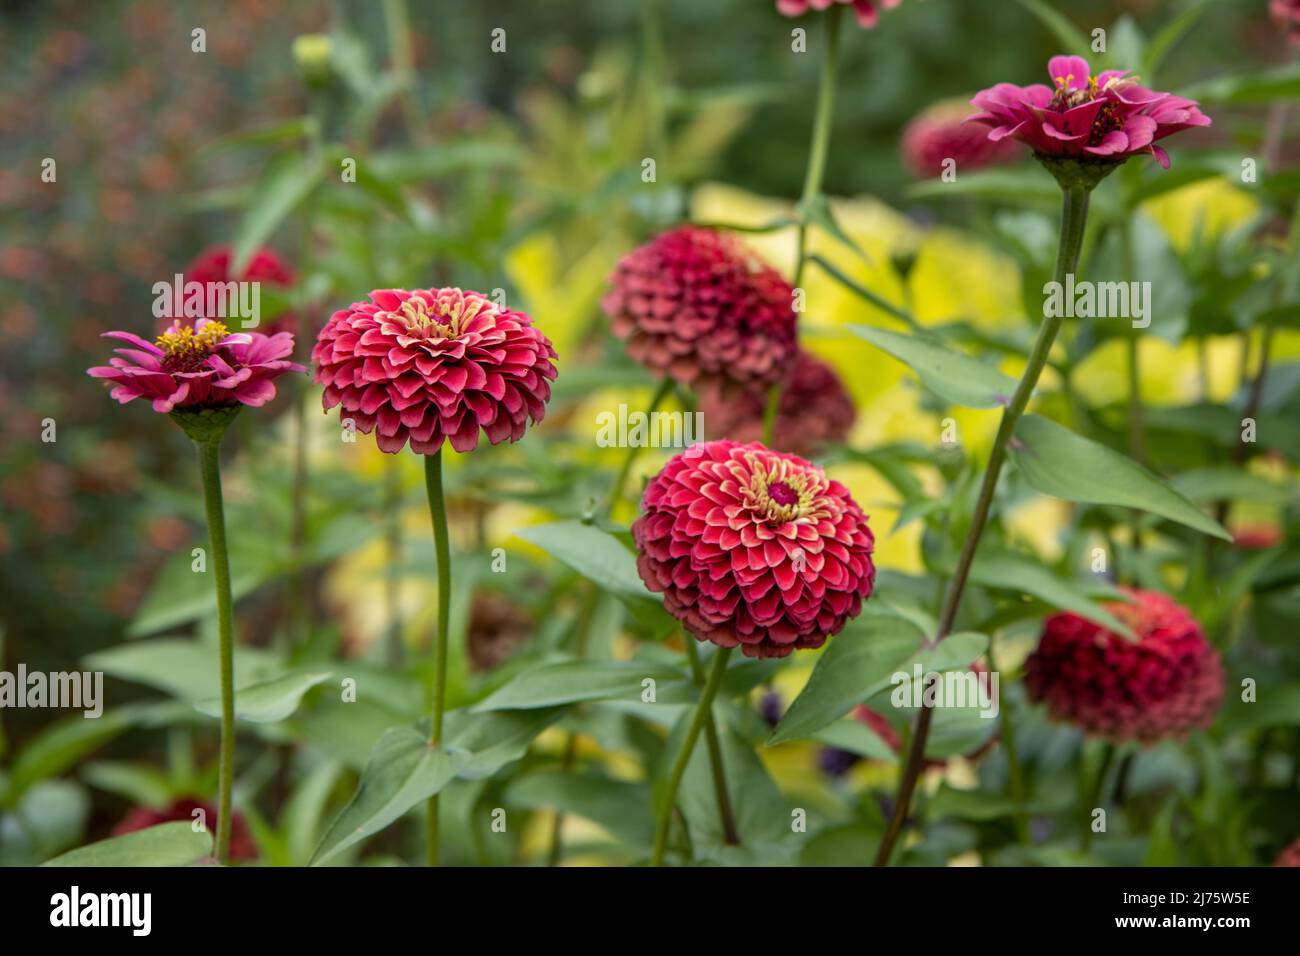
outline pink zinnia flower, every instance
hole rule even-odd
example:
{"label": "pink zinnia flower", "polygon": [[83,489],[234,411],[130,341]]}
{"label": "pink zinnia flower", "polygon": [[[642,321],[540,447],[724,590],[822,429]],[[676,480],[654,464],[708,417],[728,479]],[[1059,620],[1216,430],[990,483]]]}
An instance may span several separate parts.
{"label": "pink zinnia flower", "polygon": [[1300,44],[1300,0],[1270,0],[1269,12],[1272,19],[1285,33],[1287,41],[1292,44]]}
{"label": "pink zinnia flower", "polygon": [[124,404],[139,398],[150,398],[154,411],[165,414],[180,409],[197,409],[244,405],[260,407],[276,396],[275,379],[287,371],[306,372],[305,366],[286,360],[294,348],[293,336],[285,331],[268,336],[256,333],[229,333],[223,323],[201,319],[192,328],[177,321],[153,343],[125,331],[104,332],[104,336],[121,340],[133,347],[115,349],[118,357],[110,359],[110,366],[89,368],[88,375],[113,381],[112,397]]}
{"label": "pink zinnia flower", "polygon": [[929,107],[910,121],[903,131],[900,147],[904,165],[915,179],[937,178],[943,171],[943,162],[948,159],[954,160],[958,170],[969,171],[1013,161],[1020,155],[1020,149],[1013,140],[992,140],[986,132],[965,123],[973,115],[969,104],[963,100],[947,100]]}
{"label": "pink zinnia flower", "polygon": [[624,257],[611,278],[612,289],[602,302],[616,335],[627,340],[628,354],[653,371],[687,385],[769,385],[786,374],[796,349],[796,319],[791,285],[734,237],[700,227],[684,226],[664,233]]}
{"label": "pink zinnia flower", "polygon": [[1125,622],[1138,638],[1136,642],[1072,613],[1059,613],[1047,619],[1039,646],[1026,662],[1025,684],[1033,700],[1045,702],[1053,717],[1079,726],[1087,734],[1117,742],[1133,740],[1149,743],[1168,737],[1181,737],[1190,729],[1208,727],[1222,703],[1225,674],[1217,652],[1208,644],[1201,628],[1188,612],[1167,596],[1153,591],[1129,590],[1136,603],[1111,602],[1106,609]]}
{"label": "pink zinnia flower", "polygon": [[[788,374],[784,379],[774,428],[773,445],[781,450],[805,457],[822,450],[827,444],[842,441],[850,431],[856,419],[856,410],[852,398],[838,375],[828,364],[800,349]],[[761,439],[767,400],[766,391],[751,388],[737,395],[724,395],[712,389],[700,395],[699,407],[707,434],[740,442],[755,441]]]}
{"label": "pink zinnia flower", "polygon": [[500,307],[480,293],[455,289],[379,290],[370,293],[369,300],[334,313],[321,332],[312,353],[316,382],[324,385],[323,406],[327,410],[337,404],[363,434],[375,431],[378,448],[396,454],[409,442],[414,452],[430,456],[439,451],[445,438],[460,452],[476,449],[481,428],[491,444],[521,439],[529,423],[542,421],[555,373],[556,353],[547,337],[534,327],[529,315]]}
{"label": "pink zinnia flower", "polygon": [[642,516],[632,525],[640,575],[650,590],[663,593],[666,608],[695,638],[724,647],[740,646],[747,657],[784,657],[796,648],[817,648],[860,612],[862,601],[871,595],[876,570],[871,559],[874,540],[867,518],[842,484],[828,478],[820,468],[798,457],[771,451],[759,443],[742,444],[724,440],[695,445],[671,459],[645,490]]}
{"label": "pink zinnia flower", "polygon": [[1212,124],[1195,102],[1167,93],[1150,91],[1122,71],[1106,71],[1096,76],[1090,75],[1088,61],[1076,56],[1056,56],[1049,61],[1049,74],[1054,86],[1038,84],[1022,87],[1003,82],[976,95],[971,102],[982,111],[969,119],[993,127],[987,135],[995,142],[1011,137],[1029,145],[1040,156],[1119,163],[1138,153],[1151,153],[1164,168],[1169,168],[1169,157],[1155,142],[1184,129]]}
{"label": "pink zinnia flower", "polygon": [[[859,25],[864,28],[874,27],[878,19],[876,3],[871,0],[777,0],[776,5],[779,12],[788,17],[801,16],[810,9],[821,11],[828,9],[834,3],[851,4],[854,9]],[[881,5],[888,10],[898,6],[901,0],[880,0]]]}
{"label": "pink zinnia flower", "polygon": [[[256,251],[243,274],[237,281],[263,283],[276,289],[287,289],[293,286],[295,278],[292,268],[274,251],[266,246]],[[206,287],[210,284],[222,284],[237,279],[229,273],[232,251],[230,246],[217,246],[205,250],[182,270],[183,281],[201,283]],[[264,327],[265,335],[281,331],[296,332],[296,315],[286,311]],[[164,317],[159,332],[164,331],[174,322],[174,317]],[[224,316],[203,314],[202,318],[222,320]],[[194,321],[191,317],[181,321]]]}
{"label": "pink zinnia flower", "polygon": [[1300,839],[1297,839],[1286,847],[1280,852],[1273,865],[1276,867],[1300,867]]}
{"label": "pink zinnia flower", "polygon": [[[205,827],[214,834],[217,830],[218,810],[213,804],[192,798],[180,798],[161,808],[135,807],[110,831],[114,837],[170,822],[192,822],[197,819],[194,815],[195,810],[203,810]],[[236,811],[231,817],[231,838],[230,857],[235,860],[255,860],[258,855],[258,849],[245,818]]]}

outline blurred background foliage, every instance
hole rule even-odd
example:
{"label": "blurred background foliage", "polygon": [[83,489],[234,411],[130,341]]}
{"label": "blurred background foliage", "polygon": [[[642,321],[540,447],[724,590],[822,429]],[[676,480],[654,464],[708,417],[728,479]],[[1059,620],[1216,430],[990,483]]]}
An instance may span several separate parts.
{"label": "blurred background foliage", "polygon": [[[299,276],[272,306],[296,314],[302,358],[327,315],[376,287],[453,284],[503,292],[556,342],[562,369],[545,425],[529,441],[456,459],[448,479],[458,558],[452,707],[472,701],[586,628],[605,656],[627,656],[630,637],[664,637],[663,615],[606,596],[589,603],[590,584],[514,534],[545,519],[582,517],[607,490],[620,453],[594,445],[597,412],[647,402],[654,384],[609,335],[598,303],[617,258],[656,230],[684,219],[756,227],[790,214],[804,176],[818,57],[790,53],[790,30],[817,24],[781,18],[766,0],[408,4],[368,2],[8,2],[0,16],[0,196],[3,212],[0,384],[0,661],[46,671],[94,664],[109,672],[114,716],[90,729],[50,724],[49,712],[5,711],[4,858],[27,862],[107,832],[128,806],[211,792],[212,723],[187,704],[212,695],[208,582],[188,569],[203,517],[185,439],[141,408],[119,409],[83,371],[106,355],[103,330],[153,331],[152,289],[212,245],[272,246]],[[817,231],[811,250],[887,305],[875,306],[823,269],[809,269],[803,342],[837,368],[860,406],[857,427],[830,465],[874,517],[880,563],[901,591],[923,589],[944,532],[933,512],[969,496],[970,464],[935,457],[941,419],[955,418],[964,450],[977,460],[996,427],[996,412],[953,409],[918,387],[903,366],[843,329],[850,322],[903,329],[898,309],[1017,375],[1055,245],[1055,187],[1030,163],[952,184],[914,183],[899,156],[900,129],[925,106],[1003,81],[1034,83],[1061,41],[1020,3],[923,0],[890,12],[882,28],[846,37],[826,183],[836,219],[857,248]],[[240,771],[240,804],[269,863],[304,863],[380,731],[419,715],[416,652],[432,627],[431,552],[417,461],[340,442],[336,419],[319,415],[317,389],[285,387],[267,417],[231,440],[227,490],[245,677],[275,674],[288,664],[373,680],[387,692],[344,718],[317,706],[255,727],[272,749]],[[1142,346],[1151,456],[1169,473],[1222,464],[1232,437],[1210,434],[1196,407],[1243,402],[1262,304],[1251,299],[1294,194],[1240,182],[1239,157],[1261,152],[1273,97],[1298,98],[1293,76],[1258,93],[1246,83],[1205,99],[1215,127],[1180,143],[1171,174],[1135,162],[1096,194],[1095,277],[1115,274],[1109,226],[1133,216],[1145,273],[1168,297]],[[628,752],[654,763],[663,741],[607,704],[565,719],[582,731],[578,761],[600,758],[610,775],[588,792],[528,770],[553,764],[561,737],[552,729],[514,778],[477,780],[447,791],[454,807],[507,804],[540,812],[523,849],[489,845],[474,826],[449,838],[459,859],[501,863],[537,852],[547,808],[569,801],[634,847],[649,816]],[[1207,6],[1147,81],[1173,91],[1285,62],[1285,45],[1260,0],[1187,5],[1140,0],[1076,0],[1064,12],[1080,29],[1108,26],[1113,55],[1134,52],[1189,6]],[[860,860],[879,815],[852,787],[891,773],[887,761],[858,763],[848,779],[827,781],[808,743],[765,750],[753,773],[836,823],[804,851],[806,863]],[[1125,342],[1077,336],[1048,403],[1096,439],[1124,448]],[[1020,488],[1005,516],[1005,541],[1074,573],[1087,515]],[[1173,826],[1168,795],[1218,760],[1281,760],[1239,741],[1226,750],[1159,748],[1131,776],[1134,794],[1151,793],[1133,832]],[[1295,548],[1235,586],[1269,583],[1267,616],[1215,598],[1201,565],[1177,573],[1202,578],[1201,611],[1275,640],[1300,624]],[[1231,519],[1294,531],[1294,455],[1281,447],[1251,465],[1269,484],[1211,488],[1204,500],[1239,498]],[[954,821],[932,828],[914,858],[941,862],[979,845],[995,813],[963,805],[959,789],[943,791]],[[1261,410],[1294,430],[1300,347],[1293,319],[1272,345],[1275,369]],[[1043,773],[1079,757],[1078,736],[1040,722],[1026,729],[1025,757]],[[1247,862],[1276,847],[1280,827],[1222,848],[1208,835],[1191,862]],[[754,675],[789,700],[805,682],[815,654]],[[1042,603],[1008,620],[1007,667],[1029,651]],[[792,229],[747,237],[783,273],[795,262]],[[1284,746],[1300,741],[1300,692],[1264,731]],[[1215,792],[1188,791],[1192,818],[1227,827]],[[330,36],[325,73],[303,70],[306,34]],[[1300,682],[1296,651],[1269,644],[1256,655]],[[1113,852],[1116,863],[1174,851],[1147,838]],[[1284,135],[1275,163],[1292,168],[1300,142]],[[1295,793],[1268,787],[1260,798],[1295,810]],[[1062,778],[1040,807],[1050,812],[1076,782]],[[1173,554],[1186,566],[1197,541],[1174,537]],[[510,570],[491,574],[492,548],[506,548]],[[958,758],[953,781],[970,788],[975,770]],[[590,829],[601,860],[624,854]],[[652,475],[665,456],[642,454],[637,474]],[[383,837],[374,856],[401,856],[396,838]],[[917,467],[917,488],[897,480],[897,464]],[[40,182],[43,158],[57,160],[57,183]],[[340,162],[356,159],[357,183],[339,181]],[[505,28],[506,52],[490,52],[493,29]],[[643,158],[656,160],[657,182],[642,182]],[[44,419],[57,423],[57,443],[41,442]],[[190,49],[195,27],[206,30],[206,53]]]}

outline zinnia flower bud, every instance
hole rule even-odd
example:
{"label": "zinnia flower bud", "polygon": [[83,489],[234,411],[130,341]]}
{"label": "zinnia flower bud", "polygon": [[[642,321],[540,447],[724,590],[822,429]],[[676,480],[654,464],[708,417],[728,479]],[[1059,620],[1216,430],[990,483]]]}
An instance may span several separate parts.
{"label": "zinnia flower bud", "polygon": [[828,478],[820,468],[798,457],[771,451],[759,443],[745,444],[724,440],[695,445],[671,459],[645,489],[642,514],[632,526],[640,575],[650,590],[664,594],[665,608],[697,639],[725,647],[740,646],[747,657],[784,657],[796,648],[817,648],[860,612],[862,601],[871,594],[876,570],[871,559],[874,539],[866,517],[843,485]]}
{"label": "zinnia flower bud", "polygon": [[[873,0],[777,0],[776,6],[779,12],[788,17],[801,16],[811,8],[819,11],[826,10],[835,2],[852,5],[859,25],[863,28],[874,27],[878,19],[877,7]],[[892,9],[898,6],[901,0],[879,0],[884,9]]]}
{"label": "zinnia flower bud", "polygon": [[312,353],[316,382],[325,386],[323,405],[326,411],[337,404],[363,434],[375,431],[378,448],[394,454],[408,444],[418,454],[433,455],[447,439],[458,452],[476,449],[481,428],[491,444],[521,439],[529,423],[541,422],[556,373],[554,347],[524,313],[502,308],[478,292],[446,288],[371,291],[369,300],[334,313],[321,332]]}
{"label": "zinnia flower bud", "polygon": [[785,375],[797,349],[792,286],[734,237],[699,227],[684,226],[665,233],[623,257],[611,279],[612,289],[602,302],[616,335],[627,340],[628,354],[653,371],[689,386],[768,386]]}
{"label": "zinnia flower bud", "polygon": [[964,122],[973,115],[970,107],[964,100],[946,100],[931,106],[912,119],[903,130],[900,146],[903,163],[913,177],[920,179],[938,177],[943,172],[946,159],[954,161],[958,170],[969,171],[1013,161],[1020,152],[1013,139],[994,140],[983,130]]}
{"label": "zinnia flower bud", "polygon": [[[842,441],[850,431],[856,418],[856,410],[852,399],[838,375],[828,364],[800,349],[783,384],[774,428],[773,445],[781,450],[806,457],[823,449],[827,444]],[[708,434],[741,442],[758,441],[762,436],[767,394],[764,390],[750,389],[730,397],[715,390],[701,394],[699,406]]]}
{"label": "zinnia flower bud", "polygon": [[1125,72],[1113,70],[1092,75],[1087,61],[1077,56],[1055,56],[1049,62],[1048,72],[1054,86],[1038,84],[1022,87],[1003,82],[976,95],[971,102],[982,111],[968,120],[992,127],[988,135],[995,143],[1011,137],[1029,145],[1055,174],[1062,161],[1103,165],[1098,172],[1103,174],[1138,153],[1153,155],[1163,168],[1169,168],[1168,154],[1154,143],[1181,130],[1212,124],[1195,102],[1169,93],[1150,91]]}
{"label": "zinnia flower bud", "polygon": [[[214,834],[217,830],[218,814],[217,808],[210,803],[186,797],[174,800],[169,804],[160,808],[135,807],[111,830],[114,837],[142,830],[165,823],[182,821],[191,823],[196,820],[195,811],[203,811],[204,827]],[[231,835],[230,858],[236,860],[255,860],[258,855],[258,849],[245,818],[239,812],[233,812],[231,819]]]}
{"label": "zinnia flower bud", "polygon": [[293,353],[293,336],[285,331],[270,336],[254,333],[229,333],[223,323],[201,319],[192,327],[176,321],[153,344],[131,333],[120,331],[104,333],[105,337],[120,339],[133,347],[113,350],[121,357],[110,359],[110,366],[89,368],[88,374],[115,383],[110,395],[123,404],[142,397],[151,399],[155,411],[168,414],[176,410],[200,410],[263,405],[276,396],[275,379],[286,371],[305,372],[304,366],[285,359]]}
{"label": "zinnia flower bud", "polygon": [[1054,718],[1078,725],[1087,734],[1117,742],[1132,740],[1149,743],[1210,725],[1222,702],[1225,675],[1219,657],[1190,613],[1162,593],[1130,589],[1135,604],[1112,602],[1105,607],[1135,633],[1136,642],[1072,613],[1060,613],[1048,618],[1038,647],[1026,662],[1025,683],[1032,699],[1045,703]]}

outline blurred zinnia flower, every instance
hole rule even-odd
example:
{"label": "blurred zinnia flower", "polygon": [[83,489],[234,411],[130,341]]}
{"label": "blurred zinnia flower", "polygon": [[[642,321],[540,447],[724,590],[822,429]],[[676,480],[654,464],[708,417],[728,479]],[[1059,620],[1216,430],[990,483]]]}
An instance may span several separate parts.
{"label": "blurred zinnia flower", "polygon": [[[213,833],[217,831],[218,813],[216,807],[209,803],[191,798],[180,798],[161,808],[135,807],[112,829],[112,836],[118,836],[146,829],[164,823],[181,821],[190,822],[196,821],[195,811],[201,811],[204,828]],[[231,837],[230,858],[237,860],[255,860],[259,853],[246,820],[236,811],[231,817]]]}
{"label": "blurred zinnia flower", "polygon": [[1280,852],[1273,865],[1276,867],[1300,867],[1300,839],[1297,839],[1286,847]]}
{"label": "blurred zinnia flower", "polygon": [[900,144],[903,163],[912,176],[918,179],[935,178],[942,173],[944,160],[952,159],[959,170],[969,171],[1013,161],[1020,151],[1013,139],[994,140],[984,131],[964,122],[973,115],[969,104],[963,100],[946,100],[931,106],[912,119],[904,129]]}
{"label": "blurred zinnia flower", "polygon": [[793,308],[793,289],[779,274],[734,237],[704,228],[684,226],[665,233],[623,257],[611,279],[612,289],[602,302],[616,335],[626,340],[630,356],[655,372],[689,386],[767,386],[786,375],[796,349],[796,314]]}
{"label": "blurred zinnia flower", "polygon": [[1269,13],[1275,24],[1284,31],[1287,41],[1294,45],[1300,45],[1300,0],[1270,0]]}
{"label": "blurred zinnia flower", "polygon": [[556,371],[553,361],[557,356],[548,338],[533,326],[530,316],[498,306],[484,295],[455,288],[377,291],[370,292],[369,300],[334,313],[321,332],[312,353],[316,382],[325,386],[323,405],[326,411],[337,404],[363,434],[375,431],[378,448],[396,454],[409,442],[413,452],[435,455],[447,439],[458,452],[476,449],[481,428],[491,444],[521,439],[529,423],[542,421]]}
{"label": "blurred zinnia flower", "polygon": [[[821,11],[828,9],[833,3],[852,4],[859,25],[864,28],[874,27],[878,19],[878,12],[875,0],[777,0],[776,5],[779,12],[788,17],[795,17],[803,15],[810,9]],[[901,0],[878,0],[885,9],[892,9],[898,6]]]}
{"label": "blurred zinnia flower", "polygon": [[1225,673],[1217,653],[1208,643],[1200,626],[1184,608],[1162,593],[1129,589],[1135,603],[1108,603],[1105,608],[1129,626],[1138,639],[1132,640],[1072,613],[1059,613],[1048,618],[1038,647],[1025,663],[1025,683],[1032,699],[1045,703],[1053,717],[1075,724],[1087,734],[1117,742],[1132,740],[1149,743],[1209,726],[1222,703]]}
{"label": "blurred zinnia flower", "polygon": [[[217,246],[204,251],[183,269],[182,278],[184,283],[197,282],[206,288],[211,284],[224,284],[237,279],[229,273],[232,251],[229,246]],[[267,247],[261,247],[255,253],[238,281],[263,283],[278,289],[290,289],[296,280],[292,269],[275,251]],[[292,312],[283,312],[264,326],[265,335],[280,332],[296,332],[296,318]],[[165,331],[177,317],[164,317],[160,331]],[[226,316],[206,314],[198,317],[219,320]]]}
{"label": "blurred zinnia flower", "polygon": [[1242,525],[1232,528],[1234,546],[1243,550],[1266,550],[1284,543],[1285,538],[1281,528],[1275,524],[1264,522]]}
{"label": "blurred zinnia flower", "polygon": [[1048,71],[1054,87],[1039,84],[1023,87],[1003,82],[976,95],[971,102],[982,111],[969,119],[992,127],[988,135],[994,142],[1013,137],[1030,146],[1037,155],[1118,164],[1139,153],[1151,153],[1164,168],[1169,168],[1169,157],[1155,142],[1184,129],[1212,124],[1194,101],[1145,88],[1125,72],[1112,70],[1092,76],[1087,61],[1077,56],[1054,56],[1049,62]]}
{"label": "blurred zinnia flower", "polygon": [[[828,364],[800,349],[783,384],[774,428],[773,445],[778,449],[806,457],[819,451],[827,444],[842,441],[850,431],[856,418],[856,410],[852,399],[840,378]],[[699,406],[708,434],[741,442],[758,441],[762,435],[767,396],[763,390],[748,389],[738,395],[728,397],[712,389],[701,395]]]}
{"label": "blurred zinnia flower", "polygon": [[820,468],[798,457],[771,451],[759,443],[744,444],[723,440],[694,445],[671,459],[645,489],[643,515],[632,525],[640,575],[650,590],[663,593],[667,610],[696,638],[725,648],[739,645],[748,657],[784,657],[796,648],[817,648],[860,612],[862,601],[871,595],[876,570],[871,559],[874,541],[867,518],[842,484],[828,478]]}
{"label": "blurred zinnia flower", "polygon": [[293,335],[283,332],[269,336],[257,333],[229,333],[224,323],[200,319],[192,328],[177,321],[153,343],[124,331],[104,332],[104,337],[120,339],[133,347],[115,349],[119,357],[110,359],[110,365],[88,369],[88,374],[115,383],[110,395],[124,405],[138,398],[150,398],[155,411],[168,414],[177,409],[206,409],[240,405],[261,406],[276,396],[275,378],[288,371],[305,372],[304,366],[285,359],[294,351]]}

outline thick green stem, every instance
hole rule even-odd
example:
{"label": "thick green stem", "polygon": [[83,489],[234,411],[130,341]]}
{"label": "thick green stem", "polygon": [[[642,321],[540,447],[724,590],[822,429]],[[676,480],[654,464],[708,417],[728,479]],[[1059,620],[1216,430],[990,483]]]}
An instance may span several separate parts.
{"label": "thick green stem", "polygon": [[401,521],[402,487],[402,478],[399,458],[385,456],[385,520],[386,524],[387,576],[384,583],[385,613],[387,628],[386,650],[389,667],[400,668],[405,658],[400,603],[400,579],[397,572],[401,562],[403,550],[403,537]]}
{"label": "thick green stem", "polygon": [[656,830],[650,864],[653,868],[662,865],[679,787],[699,736],[711,716],[711,708],[723,678],[732,648],[718,648],[708,678],[694,712],[681,748],[674,761],[662,800],[657,812]]}
{"label": "thick green stem", "polygon": [[802,195],[798,236],[798,249],[793,285],[799,287],[806,262],[807,208],[820,195],[828,151],[835,96],[835,81],[839,32],[843,7],[835,4],[826,13],[826,44],[820,80],[808,163]]}
{"label": "thick green stem", "polygon": [[229,564],[219,463],[219,441],[195,442],[198,447],[218,612],[220,694],[221,698],[221,723],[216,857],[219,863],[228,864],[230,854],[235,731],[233,660],[233,619]]}
{"label": "thick green stem", "polygon": [[[970,526],[965,537],[954,575],[949,585],[933,644],[942,641],[952,630],[977,549],[989,516],[996,488],[1014,430],[1032,395],[1063,321],[1062,315],[1047,314],[1044,318],[1017,388],[1004,413],[992,447]],[[875,861],[876,866],[887,866],[910,809],[912,796],[924,763],[925,748],[933,715],[933,708],[922,706],[902,774],[893,813],[880,843]],[[1063,285],[1066,277],[1076,269],[1085,231],[1090,191],[1081,185],[1063,189],[1062,221],[1054,279]]]}
{"label": "thick green stem", "polygon": [[[705,729],[705,734],[716,801],[725,842],[729,845],[738,846],[741,842],[727,786],[725,770],[716,720],[710,708]],[[695,639],[686,633],[683,637],[694,681],[698,687],[704,687],[705,677],[700,661]]]}
{"label": "thick green stem", "polygon": [[[638,445],[629,443],[620,469],[611,488],[604,510],[604,517],[609,517],[621,498],[625,486],[640,449]],[[651,400],[647,413],[648,421],[672,388],[672,379],[666,376],[660,383]]]}
{"label": "thick green stem", "polygon": [[[426,699],[431,712],[430,746],[436,748],[442,744],[443,713],[445,709],[448,642],[451,590],[450,548],[442,476],[442,449],[425,459],[426,484],[436,553],[438,597],[437,614],[437,630],[433,637],[433,665]],[[429,866],[438,866],[438,794],[428,800],[426,816],[427,861]]]}

